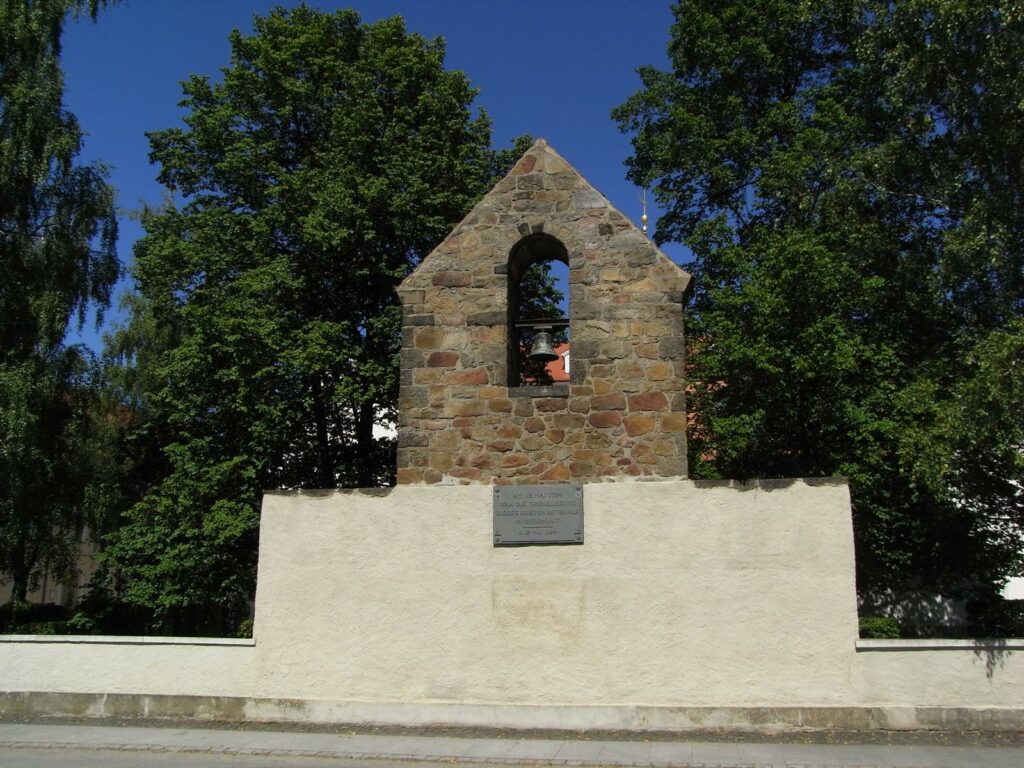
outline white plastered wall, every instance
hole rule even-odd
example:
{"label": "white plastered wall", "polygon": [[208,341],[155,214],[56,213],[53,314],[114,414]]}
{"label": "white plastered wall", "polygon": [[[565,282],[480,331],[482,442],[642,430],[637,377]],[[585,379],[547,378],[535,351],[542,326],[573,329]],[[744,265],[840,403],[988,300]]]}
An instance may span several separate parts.
{"label": "white plastered wall", "polygon": [[[492,488],[484,486],[407,486],[386,490],[267,495],[264,501],[254,637],[253,641],[140,638],[0,638],[0,708],[144,715],[161,695],[165,714],[279,719],[497,725],[536,727],[682,728],[699,726],[978,727],[1019,728],[1024,719],[1024,642],[857,641],[853,540],[848,491],[844,482],[791,480],[738,485],[670,481],[585,485],[585,544],[497,548],[492,543]],[[61,693],[94,694],[94,699],[53,698]]]}
{"label": "white plastered wall", "polygon": [[253,686],[253,643],[240,640],[221,640],[177,638],[171,640],[156,638],[105,637],[15,636],[0,640],[0,691],[87,693],[117,694],[130,693],[182,696],[244,697],[249,695]]}
{"label": "white plastered wall", "polygon": [[[941,648],[914,647],[913,641],[898,641],[887,645],[882,643],[872,649],[868,643],[861,643],[862,651],[857,654],[857,676],[853,682],[858,704],[869,706],[969,707],[1024,708],[1024,644],[1018,639],[1009,641],[964,641],[946,644]],[[1018,728],[1024,724],[1024,710],[1018,720]]]}
{"label": "white plastered wall", "polygon": [[256,622],[258,696],[365,700],[593,705],[630,703],[702,706],[830,705],[851,703],[857,670],[854,558],[847,486],[840,482],[781,481],[744,488],[682,481],[585,485],[585,545],[496,548],[492,545],[492,489],[484,486],[399,487],[386,492],[269,495],[264,499]]}

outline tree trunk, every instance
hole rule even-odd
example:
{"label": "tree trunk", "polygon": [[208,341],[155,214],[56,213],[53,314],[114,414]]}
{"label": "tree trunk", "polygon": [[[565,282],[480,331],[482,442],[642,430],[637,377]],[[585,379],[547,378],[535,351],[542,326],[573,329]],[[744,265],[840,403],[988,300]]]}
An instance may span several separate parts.
{"label": "tree trunk", "polygon": [[29,581],[29,571],[19,568],[12,573],[12,592],[11,601],[14,606],[27,602],[27,596]]}
{"label": "tree trunk", "polygon": [[319,487],[325,489],[333,488],[336,484],[335,468],[331,457],[330,444],[330,436],[327,421],[327,408],[324,402],[323,387],[321,381],[315,380],[313,387],[313,414],[316,436],[316,469]]}
{"label": "tree trunk", "polygon": [[357,478],[359,487],[372,487],[377,485],[377,472],[374,463],[376,459],[376,453],[373,435],[373,429],[376,413],[376,409],[373,403],[365,402],[357,406],[355,425],[358,454],[357,463]]}

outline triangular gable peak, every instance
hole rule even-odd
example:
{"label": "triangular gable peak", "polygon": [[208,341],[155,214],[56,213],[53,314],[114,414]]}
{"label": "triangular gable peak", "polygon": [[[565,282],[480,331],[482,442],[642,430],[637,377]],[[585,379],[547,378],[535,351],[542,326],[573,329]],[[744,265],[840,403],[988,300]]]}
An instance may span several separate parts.
{"label": "triangular gable peak", "polygon": [[[657,248],[631,221],[620,212],[573,167],[543,139],[538,139],[519,160],[510,172],[487,193],[452,231],[399,286],[400,295],[406,291],[429,287],[434,273],[458,267],[453,261],[463,257],[507,260],[509,247],[526,235],[542,232],[589,250],[599,244],[620,250],[625,246],[639,247],[654,254],[657,264],[652,277],[675,281],[676,290],[687,293],[691,284],[691,276]],[[606,241],[617,235],[614,246]]]}
{"label": "triangular gable peak", "polygon": [[[685,410],[683,376],[683,305],[692,280],[542,139],[538,141],[398,288],[404,307],[404,321],[399,422],[398,482],[531,482],[588,481],[626,477],[681,477],[686,475]],[[543,386],[524,378],[517,363],[525,349],[517,308],[518,282],[531,262],[561,260],[569,266],[569,334],[571,345],[571,384]]]}

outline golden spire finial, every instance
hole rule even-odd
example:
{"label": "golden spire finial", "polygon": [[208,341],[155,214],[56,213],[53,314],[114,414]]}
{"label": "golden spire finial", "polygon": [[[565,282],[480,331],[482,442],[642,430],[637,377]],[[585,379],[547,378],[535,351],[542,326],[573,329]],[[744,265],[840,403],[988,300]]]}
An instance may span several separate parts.
{"label": "golden spire finial", "polygon": [[640,200],[642,204],[642,212],[641,221],[643,233],[646,235],[648,231],[648,219],[647,208],[646,191],[644,188]]}

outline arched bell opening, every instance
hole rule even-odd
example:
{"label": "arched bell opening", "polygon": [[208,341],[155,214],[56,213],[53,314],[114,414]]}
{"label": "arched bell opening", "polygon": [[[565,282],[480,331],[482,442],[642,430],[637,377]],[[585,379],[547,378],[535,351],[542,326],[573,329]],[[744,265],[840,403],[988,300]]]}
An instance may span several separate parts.
{"label": "arched bell opening", "polygon": [[570,330],[568,254],[563,244],[554,237],[538,233],[523,238],[511,249],[508,265],[508,358],[509,386],[542,386],[568,382],[570,367],[569,348]]}

